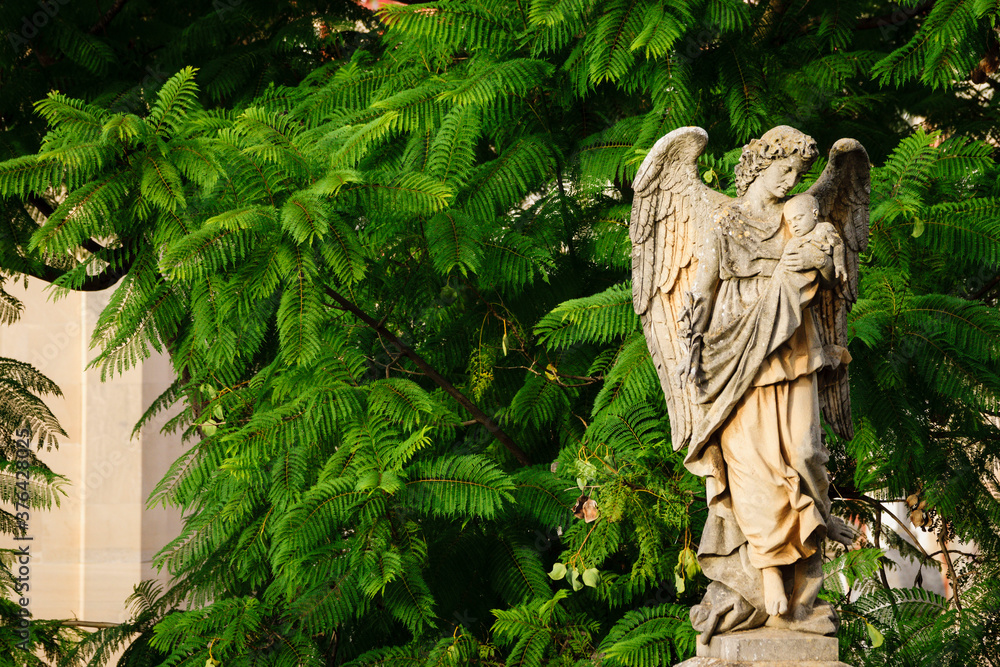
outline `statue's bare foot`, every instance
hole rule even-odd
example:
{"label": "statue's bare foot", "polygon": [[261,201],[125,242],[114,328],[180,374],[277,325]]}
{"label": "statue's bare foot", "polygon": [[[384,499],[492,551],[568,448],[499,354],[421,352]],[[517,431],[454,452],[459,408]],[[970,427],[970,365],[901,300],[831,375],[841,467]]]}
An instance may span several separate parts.
{"label": "statue's bare foot", "polygon": [[820,600],[815,607],[797,606],[793,608],[792,613],[780,617],[774,616],[767,619],[766,627],[787,629],[805,633],[830,636],[835,634],[839,624],[832,606]]}
{"label": "statue's bare foot", "polygon": [[788,613],[788,599],[785,592],[783,578],[779,567],[769,567],[762,570],[765,611],[771,616],[778,616]]}

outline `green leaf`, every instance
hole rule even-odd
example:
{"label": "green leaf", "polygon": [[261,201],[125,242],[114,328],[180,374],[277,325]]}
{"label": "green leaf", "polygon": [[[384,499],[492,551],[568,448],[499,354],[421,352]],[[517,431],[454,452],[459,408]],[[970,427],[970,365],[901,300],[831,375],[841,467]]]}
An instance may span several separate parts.
{"label": "green leaf", "polygon": [[866,621],[865,623],[868,635],[872,643],[872,648],[879,648],[884,642],[884,635],[873,625]]}

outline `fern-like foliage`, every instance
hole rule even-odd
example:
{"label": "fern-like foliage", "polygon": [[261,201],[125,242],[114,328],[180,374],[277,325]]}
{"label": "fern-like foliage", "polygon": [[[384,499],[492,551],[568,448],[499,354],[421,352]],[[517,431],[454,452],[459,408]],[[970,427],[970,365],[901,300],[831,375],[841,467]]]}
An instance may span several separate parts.
{"label": "fern-like foliage", "polygon": [[[183,508],[185,528],[156,558],[175,580],[165,591],[143,586],[131,622],[89,638],[74,656],[96,667],[132,636],[124,664],[513,664],[657,664],[683,660],[695,650],[685,610],[702,595],[705,580],[683,566],[696,548],[703,491],[672,450],[661,388],[630,304],[628,219],[635,169],[658,137],[684,123],[711,128],[712,143],[698,168],[708,184],[730,192],[739,144],[780,121],[800,126],[826,147],[843,135],[862,139],[873,160],[873,234],[851,323],[856,433],[852,443],[830,440],[833,487],[848,501],[837,510],[874,518],[878,499],[919,493],[937,515],[939,536],[976,542],[985,567],[1000,553],[995,530],[999,367],[997,177],[992,97],[963,77],[993,78],[995,6],[969,0],[905,6],[887,19],[866,2],[759,3],[705,0],[653,4],[622,0],[451,0],[385,7],[373,15],[349,3],[182,0],[166,10],[115,3],[117,13],[94,16],[93,2],[66,4],[53,27],[1,54],[0,202],[3,267],[74,291],[115,287],[93,333],[94,361],[106,376],[121,373],[158,349],[168,353],[177,379],[146,415],[177,406],[171,425],[191,444],[153,491],[150,502]],[[848,553],[832,563],[827,596],[841,606],[850,638],[874,628],[885,642],[851,658],[858,665],[901,658],[910,617],[927,643],[953,646],[954,665],[980,661],[968,638],[990,637],[991,575],[968,581],[961,564],[948,574],[959,593],[949,606],[916,592],[888,593],[873,585],[882,554],[874,549]],[[45,391],[40,379],[13,363],[9,378]],[[18,305],[0,294],[0,320],[10,322]],[[0,26],[37,5],[15,0]],[[959,599],[976,623],[960,628]],[[38,413],[34,432],[55,428]],[[10,405],[39,406],[13,392]],[[916,116],[930,127],[909,131]]]}

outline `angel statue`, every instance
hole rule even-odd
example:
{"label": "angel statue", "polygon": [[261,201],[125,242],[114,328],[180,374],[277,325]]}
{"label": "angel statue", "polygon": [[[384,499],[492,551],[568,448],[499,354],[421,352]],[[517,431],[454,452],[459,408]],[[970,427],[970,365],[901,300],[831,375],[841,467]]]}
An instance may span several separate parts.
{"label": "angel statue", "polygon": [[687,447],[685,466],[706,480],[708,516],[698,551],[699,564],[712,583],[690,617],[704,644],[715,634],[767,625],[823,635],[835,634],[838,620],[832,606],[816,598],[822,583],[821,546],[826,537],[849,544],[852,532],[844,522],[831,518],[821,412],[833,431],[848,439],[853,436],[847,369],[846,313],[858,296],[858,255],[867,247],[870,184],[868,155],[858,141],[843,138],[832,147],[827,168],[807,192],[792,198],[787,195],[819,155],[814,139],[788,126],[778,126],[746,145],[735,171],[738,198],[733,199],[704,185],[696,165],[709,136],[699,127],[681,127],[658,140],[637,171],[631,227],[634,302],[666,399],[675,450]]}

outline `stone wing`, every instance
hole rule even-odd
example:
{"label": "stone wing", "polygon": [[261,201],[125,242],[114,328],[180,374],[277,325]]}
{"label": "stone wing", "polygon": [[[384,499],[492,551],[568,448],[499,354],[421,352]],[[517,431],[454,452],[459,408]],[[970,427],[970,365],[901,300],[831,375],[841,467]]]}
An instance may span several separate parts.
{"label": "stone wing", "polygon": [[[835,290],[824,290],[817,311],[820,334],[824,345],[833,356],[847,346],[847,314],[857,299],[859,254],[867,249],[869,234],[870,166],[868,155],[860,143],[853,139],[840,139],[831,149],[828,163],[820,177],[807,192],[818,199],[820,218],[833,222],[845,243],[847,279]],[[824,418],[837,434],[850,440],[854,433],[851,411],[849,379],[846,363],[824,371],[820,375],[819,397]]]}
{"label": "stone wing", "polygon": [[680,321],[686,305],[686,293],[692,289],[697,265],[697,249],[703,229],[708,229],[710,217],[731,199],[707,187],[698,175],[697,162],[708,140],[707,132],[699,127],[684,127],[673,131],[658,140],[641,164],[634,182],[635,195],[630,222],[634,310],[640,317],[647,342],[666,399],[675,451],[686,446],[691,436],[694,408],[690,386],[681,388],[679,365],[686,360],[688,352]]}

